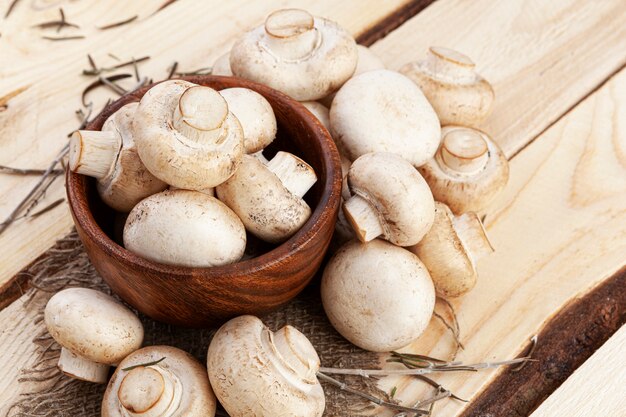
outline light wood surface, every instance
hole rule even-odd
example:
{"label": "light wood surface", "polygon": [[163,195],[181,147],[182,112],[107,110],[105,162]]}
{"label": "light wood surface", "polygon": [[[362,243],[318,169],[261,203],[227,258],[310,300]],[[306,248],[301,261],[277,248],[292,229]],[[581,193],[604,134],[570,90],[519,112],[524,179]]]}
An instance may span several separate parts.
{"label": "light wood surface", "polygon": [[616,333],[589,359],[530,416],[534,417],[626,417],[626,326],[624,326]]}
{"label": "light wood surface", "polygon": [[[107,54],[111,53],[123,60],[150,55],[150,60],[139,65],[142,74],[158,80],[167,77],[167,67],[178,60],[180,71],[188,71],[212,65],[215,59],[229,49],[234,38],[249,28],[262,23],[268,12],[281,7],[305,7],[314,14],[330,16],[357,36],[405,4],[408,0],[396,0],[384,2],[355,0],[338,2],[330,0],[307,2],[303,0],[282,0],[270,2],[179,0],[157,13],[153,14],[162,2],[107,2],[85,0],[80,2],[64,1],[44,11],[33,11],[30,1],[21,1],[0,29],[0,98],[20,88],[29,87],[10,101],[8,110],[0,113],[0,164],[16,167],[45,168],[66,143],[68,134],[79,125],[73,111],[81,107],[80,93],[94,78],[81,76],[82,70],[90,68],[86,56],[90,52],[98,65],[109,66],[118,63]],[[0,236],[0,287],[59,239],[70,231],[72,224],[67,205],[63,204],[40,218],[18,221]],[[39,179],[0,175],[0,218],[4,219]],[[58,5],[63,6],[68,21],[82,25],[81,29],[65,30],[60,35],[85,34],[85,40],[54,42],[41,39],[42,34],[57,36],[54,30],[44,32],[30,27],[35,24],[59,18]],[[63,181],[60,177],[50,189],[40,208],[64,196]],[[126,26],[100,32],[95,26],[122,20],[138,13],[142,18]],[[96,92],[87,98],[94,101],[94,108],[98,110],[110,95]],[[133,87],[134,80],[124,80],[119,83],[127,88]],[[2,1],[0,5],[2,12],[8,7],[9,1]]]}

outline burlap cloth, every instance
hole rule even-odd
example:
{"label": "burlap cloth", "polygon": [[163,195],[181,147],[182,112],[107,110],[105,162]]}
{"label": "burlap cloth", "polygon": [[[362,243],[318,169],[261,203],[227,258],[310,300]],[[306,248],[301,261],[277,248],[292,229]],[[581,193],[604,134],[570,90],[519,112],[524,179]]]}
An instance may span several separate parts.
{"label": "burlap cloth", "polygon": [[[37,346],[37,354],[32,366],[21,371],[20,384],[25,384],[22,396],[9,410],[8,416],[91,417],[100,416],[100,404],[105,386],[73,380],[61,375],[56,366],[60,348],[47,332],[43,320],[43,310],[48,299],[57,291],[66,287],[78,286],[96,289],[108,293],[112,293],[92,266],[75,232],[60,241],[41,258],[26,270],[32,287],[25,296],[28,300],[27,308],[36,311],[36,324],[38,331],[33,334],[33,341]],[[322,367],[381,368],[381,355],[364,351],[352,345],[335,332],[325,316],[319,297],[319,287],[314,283],[292,302],[280,310],[262,317],[263,321],[275,331],[286,324],[294,325],[309,338],[319,354]],[[156,322],[145,316],[139,315],[145,327],[144,345],[166,344],[188,351],[204,364],[209,343],[215,329],[186,329]],[[358,416],[366,414],[374,405],[328,385],[324,385],[327,402],[325,416]],[[344,379],[352,386],[384,398],[387,394],[376,389],[376,380],[356,377]]]}

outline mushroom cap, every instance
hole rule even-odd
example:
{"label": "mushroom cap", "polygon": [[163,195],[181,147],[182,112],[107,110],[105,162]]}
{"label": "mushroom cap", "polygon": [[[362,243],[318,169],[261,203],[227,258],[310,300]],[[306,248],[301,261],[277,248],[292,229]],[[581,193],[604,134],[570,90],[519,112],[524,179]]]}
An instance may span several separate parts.
{"label": "mushroom cap", "polygon": [[356,76],[347,81],[334,98],[330,112],[331,133],[341,151],[348,159],[353,160],[367,153],[374,152],[391,152],[403,157],[416,167],[420,166],[433,156],[439,146],[440,136],[440,127],[437,115],[420,90],[412,81],[399,73],[387,70],[373,70]]}
{"label": "mushroom cap", "polygon": [[327,130],[329,130],[330,126],[329,109],[322,104],[316,101],[304,101],[300,103],[314,115]]}
{"label": "mushroom cap", "polygon": [[435,202],[435,220],[433,226],[420,242],[408,249],[419,257],[429,271],[437,293],[444,297],[457,297],[469,291],[475,286],[477,278],[477,272],[472,258],[455,229],[453,221],[454,216],[450,209],[443,203]]}
{"label": "mushroom cap", "polygon": [[386,352],[402,348],[418,338],[426,328],[433,313],[435,302],[435,291],[427,270],[418,257],[407,250],[378,239],[367,243],[352,241],[344,245],[331,259],[324,270],[321,287],[321,296],[325,311],[332,325],[341,335],[354,344],[364,349],[377,352]]}
{"label": "mushroom cap", "polygon": [[213,64],[211,73],[212,75],[227,76],[233,76],[230,66],[230,51],[220,56]]}
{"label": "mushroom cap", "polygon": [[219,91],[227,103],[230,111],[236,116],[242,126],[244,138],[244,152],[248,154],[258,152],[270,144],[275,138],[277,130],[277,122],[271,105],[263,96],[256,92],[246,88],[230,88]]}
{"label": "mushroom cap", "polygon": [[465,173],[456,171],[449,168],[444,161],[441,154],[441,148],[434,157],[418,169],[430,187],[435,200],[442,202],[449,206],[453,213],[460,214],[466,212],[479,212],[488,205],[505,186],[508,181],[509,173],[508,161],[498,145],[484,132],[460,126],[447,126],[442,129],[442,138],[456,130],[467,130],[470,134],[480,134],[487,144],[488,158],[484,167],[476,173]]}
{"label": "mushroom cap", "polygon": [[[326,19],[314,17],[313,26],[308,28],[314,36],[314,42],[306,55],[294,59],[290,57],[281,57],[280,53],[271,45],[282,37],[288,43],[290,38],[302,38],[302,33],[287,33],[282,29],[270,29],[268,23],[272,20],[279,20],[281,13],[296,12],[301,21],[309,14],[299,10],[278,10],[269,16],[266,23],[244,34],[233,46],[230,56],[230,65],[234,75],[261,83],[283,92],[300,101],[317,100],[338,89],[353,74],[357,64],[357,51],[355,41],[347,31],[335,23]],[[302,21],[295,25],[282,25],[287,28],[291,27],[298,28],[305,26]],[[274,32],[274,37],[268,33],[267,29]],[[297,39],[291,42],[299,42],[303,39]]]}
{"label": "mushroom cap", "polygon": [[369,48],[365,46],[361,45],[357,45],[357,49],[358,57],[357,66],[353,76],[366,72],[374,70],[385,69],[385,66],[381,59]]}
{"label": "mushroom cap", "polygon": [[126,356],[140,347],[144,336],[143,326],[134,313],[110,296],[95,290],[84,288],[68,288],[57,293],[48,301],[44,313],[44,320],[50,334],[61,346],[82,357],[93,362],[110,365],[114,365],[120,362]]}
{"label": "mushroom cap", "polygon": [[382,226],[384,238],[397,246],[407,246],[416,244],[427,233],[434,221],[434,201],[433,196],[426,182],[419,173],[409,162],[397,155],[389,153],[376,152],[363,155],[353,162],[348,173],[348,185],[351,193],[363,198],[375,208]]}
{"label": "mushroom cap", "polygon": [[495,95],[492,85],[473,70],[475,65],[470,58],[456,51],[439,47],[430,47],[429,56],[426,60],[408,63],[399,69],[399,72],[405,75],[418,85],[433,107],[438,115],[442,125],[455,124],[476,127],[489,115],[492,109]]}
{"label": "mushroom cap", "polygon": [[208,267],[228,264],[238,261],[243,255],[246,243],[245,227],[235,213],[219,200],[201,192],[184,190],[167,190],[142,200],[129,214],[124,228],[123,239],[126,248],[144,258],[165,264],[195,267]]}
{"label": "mushroom cap", "polygon": [[139,157],[133,137],[132,128],[132,122],[136,110],[139,104],[134,102],[125,105],[107,119],[102,127],[102,131],[117,131],[122,139],[122,145],[116,162],[108,176],[97,182],[97,189],[100,196],[105,203],[114,209],[121,212],[128,212],[144,198],[167,188],[167,184],[157,178],[148,171]]}
{"label": "mushroom cap", "polygon": [[[125,379],[128,375],[139,368],[127,371],[123,369],[164,359],[157,364],[142,368],[149,371],[157,379],[156,374],[162,372],[178,380],[182,389],[179,404],[174,415],[189,417],[214,417],[216,409],[216,399],[209,382],[206,370],[195,358],[180,349],[168,346],[149,346],[136,351],[129,355],[121,362],[110,380],[102,401],[102,417],[127,417],[128,415],[121,405],[119,396],[121,387],[123,383],[129,384],[134,379],[143,386],[146,391],[140,392],[141,387],[136,385],[136,391],[132,393],[132,388],[121,390],[125,394],[124,399],[127,406],[137,406],[136,412],[141,412],[142,405],[149,407],[153,401],[147,401],[161,394],[147,389],[155,386],[155,382],[146,380],[147,372],[142,375],[143,381],[137,378]],[[160,388],[157,380],[156,388]]]}
{"label": "mushroom cap", "polygon": [[241,316],[231,320],[222,326],[215,334],[208,349],[207,364],[209,378],[217,397],[231,417],[297,416],[302,417],[313,417],[322,416],[325,406],[324,394],[316,375],[320,362],[315,350],[306,337],[289,325],[273,334],[258,318],[252,316]]}
{"label": "mushroom cap", "polygon": [[311,215],[311,209],[302,198],[295,195],[288,191],[278,177],[256,158],[250,155],[244,155],[240,167],[232,177],[216,188],[217,197],[234,211],[239,217],[249,232],[267,242],[276,243],[286,240],[299,230]]}
{"label": "mushroom cap", "polygon": [[[156,85],[146,92],[141,100],[133,121],[133,132],[139,156],[146,167],[153,175],[170,185],[185,189],[202,189],[215,186],[229,178],[237,168],[243,153],[243,133],[240,123],[232,113],[228,112],[220,126],[222,134],[218,140],[206,140],[201,136],[196,140],[187,137],[174,128],[173,120],[175,111],[183,94],[191,88],[200,86],[181,80],[168,80]],[[200,102],[195,108],[203,114],[207,114]]]}

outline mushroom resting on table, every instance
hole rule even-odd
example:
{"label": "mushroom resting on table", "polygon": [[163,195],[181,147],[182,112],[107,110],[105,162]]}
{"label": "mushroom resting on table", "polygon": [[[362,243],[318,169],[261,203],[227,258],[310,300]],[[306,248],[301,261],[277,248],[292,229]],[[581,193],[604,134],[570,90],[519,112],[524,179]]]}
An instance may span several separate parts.
{"label": "mushroom resting on table", "polygon": [[48,302],[44,311],[44,320],[49,333],[62,347],[58,367],[63,373],[73,378],[96,383],[106,383],[110,366],[115,366],[127,355],[140,348],[144,335],[143,326],[134,313],[111,297],[101,292],[85,288],[69,288],[56,293]]}
{"label": "mushroom resting on table", "polygon": [[320,365],[320,360],[314,348],[306,337],[294,327],[288,325],[275,332],[270,331],[256,316],[241,316],[231,320],[222,326],[215,334],[208,349],[207,364],[209,379],[219,401],[231,417],[256,417],[279,416],[321,417],[325,407],[324,393],[316,375]]}

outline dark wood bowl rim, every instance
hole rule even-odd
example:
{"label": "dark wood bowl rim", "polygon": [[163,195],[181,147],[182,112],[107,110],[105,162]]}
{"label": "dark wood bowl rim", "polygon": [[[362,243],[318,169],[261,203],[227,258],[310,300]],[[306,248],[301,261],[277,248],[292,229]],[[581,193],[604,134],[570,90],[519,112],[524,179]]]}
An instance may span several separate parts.
{"label": "dark wood bowl rim", "polygon": [[[252,89],[266,96],[271,95],[273,99],[284,102],[300,110],[299,114],[305,115],[303,121],[306,126],[319,140],[322,151],[322,162],[325,168],[326,176],[320,199],[308,220],[301,229],[289,239],[277,247],[257,257],[228,265],[206,268],[185,267],[162,264],[145,259],[126,249],[114,241],[100,228],[88,207],[87,197],[85,192],[87,177],[67,170],[66,177],[68,199],[75,221],[79,223],[88,237],[106,254],[129,266],[144,268],[158,273],[180,278],[194,276],[230,277],[244,273],[255,273],[277,263],[284,263],[299,247],[309,244],[316,239],[322,223],[327,222],[328,218],[324,219],[323,213],[328,210],[338,210],[341,181],[341,168],[337,149],[329,133],[313,115],[299,102],[280,92],[263,85],[235,77],[205,76],[180,77],[180,79],[199,84],[224,83]],[[86,126],[85,130],[100,130],[105,120],[113,113],[126,104],[140,99],[147,90],[158,83],[154,83],[124,96],[106,106],[96,118]]]}

